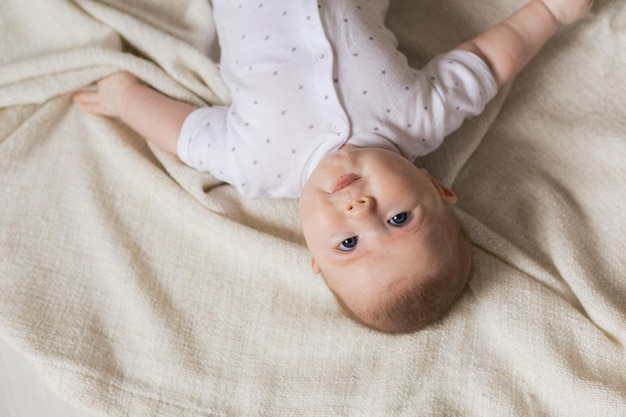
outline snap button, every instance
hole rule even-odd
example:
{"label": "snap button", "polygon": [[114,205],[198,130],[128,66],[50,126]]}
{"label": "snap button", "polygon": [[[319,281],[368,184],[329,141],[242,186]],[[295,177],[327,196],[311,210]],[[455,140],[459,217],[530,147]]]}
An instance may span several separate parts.
{"label": "snap button", "polygon": [[345,128],[344,123],[340,122],[341,121],[337,121],[333,123],[333,130],[338,133],[343,131]]}
{"label": "snap button", "polygon": [[317,56],[317,60],[321,62],[326,61],[328,57],[328,54],[326,50],[322,50],[318,52]]}

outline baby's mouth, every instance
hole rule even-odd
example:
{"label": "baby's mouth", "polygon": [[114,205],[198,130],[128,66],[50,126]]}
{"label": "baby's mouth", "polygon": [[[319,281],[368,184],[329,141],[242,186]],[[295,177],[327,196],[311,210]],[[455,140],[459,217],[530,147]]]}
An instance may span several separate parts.
{"label": "baby's mouth", "polygon": [[356,181],[360,179],[361,178],[353,174],[349,174],[341,177],[337,180],[333,188],[332,193],[334,193],[343,189],[349,186]]}

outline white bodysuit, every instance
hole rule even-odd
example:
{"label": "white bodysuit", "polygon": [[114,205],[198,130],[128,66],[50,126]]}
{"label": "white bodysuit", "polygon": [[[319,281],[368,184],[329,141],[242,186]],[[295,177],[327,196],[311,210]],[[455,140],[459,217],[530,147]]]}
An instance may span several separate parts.
{"label": "white bodysuit", "polygon": [[398,52],[396,38],[383,24],[389,1],[373,0],[332,0],[322,1],[300,0],[213,0],[214,16],[221,49],[221,73],[231,91],[232,103],[229,107],[216,106],[197,109],[185,121],[178,140],[178,155],[183,162],[201,171],[209,171],[216,177],[237,187],[247,197],[298,197],[304,184],[320,160],[346,143],[364,147],[387,148],[412,160],[437,148],[445,136],[458,128],[466,117],[478,114],[497,91],[495,80],[485,63],[473,53],[458,50],[436,57],[422,71],[409,67],[405,56]]}

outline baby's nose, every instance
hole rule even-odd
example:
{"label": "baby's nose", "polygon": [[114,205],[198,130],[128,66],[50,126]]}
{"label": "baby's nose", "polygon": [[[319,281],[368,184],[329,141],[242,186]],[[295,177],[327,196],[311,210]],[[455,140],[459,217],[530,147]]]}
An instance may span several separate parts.
{"label": "baby's nose", "polygon": [[375,202],[373,198],[368,196],[362,196],[356,199],[355,199],[346,206],[346,211],[353,213],[356,213],[366,211],[370,211],[374,208]]}

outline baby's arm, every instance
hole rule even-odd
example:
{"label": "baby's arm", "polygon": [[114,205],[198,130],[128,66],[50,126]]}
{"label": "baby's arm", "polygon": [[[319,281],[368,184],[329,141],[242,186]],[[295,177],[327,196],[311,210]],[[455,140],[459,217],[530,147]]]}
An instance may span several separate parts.
{"label": "baby's arm", "polygon": [[532,0],[527,4],[501,23],[489,29],[470,41],[462,44],[457,48],[473,52],[483,58],[494,74],[498,86],[502,86],[512,79],[537,53],[557,30],[562,25],[572,23],[586,15],[593,5],[593,0]]}
{"label": "baby's arm", "polygon": [[143,84],[134,76],[126,72],[119,72],[97,81],[97,91],[91,92],[87,91],[74,94],[73,98],[85,111],[109,117],[117,117],[142,136],[164,150],[172,154],[177,155],[177,140],[185,118],[196,108],[188,104],[172,99]]}

